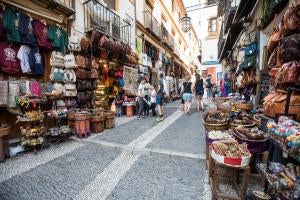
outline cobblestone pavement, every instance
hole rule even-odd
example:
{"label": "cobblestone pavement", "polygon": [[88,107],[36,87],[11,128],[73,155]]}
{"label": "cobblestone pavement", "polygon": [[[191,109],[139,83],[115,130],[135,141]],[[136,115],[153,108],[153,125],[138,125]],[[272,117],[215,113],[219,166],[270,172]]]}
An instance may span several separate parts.
{"label": "cobblestone pavement", "polygon": [[206,200],[210,199],[210,190],[208,184],[204,156],[205,151],[203,126],[200,119],[201,115],[194,111],[190,117],[179,110],[179,101],[166,105],[167,118],[163,122],[157,123],[154,118],[150,117],[141,120],[121,118],[117,120],[117,125],[115,129],[107,130],[99,135],[94,135],[87,139],[81,139],[71,138],[71,141],[62,143],[43,150],[37,154],[28,153],[11,158],[0,164],[0,200],[43,200],[53,199],[57,200],[72,199],[135,199],[139,200],[146,199],[201,199]]}

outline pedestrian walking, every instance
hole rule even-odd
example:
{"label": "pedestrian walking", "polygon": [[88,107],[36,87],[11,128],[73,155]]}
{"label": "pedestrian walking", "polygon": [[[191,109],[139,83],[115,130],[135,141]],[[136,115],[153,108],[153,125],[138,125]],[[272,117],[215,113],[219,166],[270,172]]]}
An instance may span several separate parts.
{"label": "pedestrian walking", "polygon": [[138,88],[138,104],[139,106],[137,118],[140,119],[141,119],[141,115],[143,114],[145,107],[146,101],[145,103],[144,97],[145,99],[146,94],[148,94],[148,89],[146,83],[146,78],[144,77],[140,79],[142,80],[141,81]]}
{"label": "pedestrian walking", "polygon": [[194,87],[195,95],[196,95],[197,109],[198,113],[200,111],[200,107],[201,105],[201,109],[202,111],[204,107],[203,104],[203,99],[204,89],[204,85],[203,78],[198,74],[197,73],[196,80]]}
{"label": "pedestrian walking", "polygon": [[159,74],[159,79],[157,83],[157,91],[156,102],[158,110],[158,118],[155,120],[159,122],[160,121],[164,120],[164,116],[163,105],[164,101],[163,103],[164,93],[164,89],[163,74],[161,74],[163,73]]}
{"label": "pedestrian walking", "polygon": [[185,80],[182,85],[182,91],[184,103],[184,110],[186,114],[190,115],[190,110],[192,99],[193,88],[192,87],[192,82],[190,81],[190,77],[191,76],[187,75],[185,76]]}
{"label": "pedestrian walking", "polygon": [[212,88],[213,86],[211,80],[211,76],[210,73],[206,79],[206,86],[207,94],[207,98],[212,98]]}

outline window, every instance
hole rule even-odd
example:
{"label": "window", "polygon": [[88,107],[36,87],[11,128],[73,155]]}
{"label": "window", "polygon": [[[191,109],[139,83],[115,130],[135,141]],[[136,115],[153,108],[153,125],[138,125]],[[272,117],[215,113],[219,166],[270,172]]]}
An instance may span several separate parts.
{"label": "window", "polygon": [[217,30],[217,18],[211,18],[210,20],[209,18],[208,25],[208,31],[211,32],[216,32]]}
{"label": "window", "polygon": [[145,4],[146,6],[146,10],[150,12],[151,14],[153,10],[153,4],[150,2],[152,1],[146,0]]}
{"label": "window", "polygon": [[207,5],[211,5],[216,3],[216,0],[207,0]]}

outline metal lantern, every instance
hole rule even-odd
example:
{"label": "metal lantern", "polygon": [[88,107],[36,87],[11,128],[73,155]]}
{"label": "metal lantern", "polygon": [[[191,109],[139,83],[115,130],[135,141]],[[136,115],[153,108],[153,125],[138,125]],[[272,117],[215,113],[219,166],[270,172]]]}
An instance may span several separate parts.
{"label": "metal lantern", "polygon": [[188,32],[191,28],[191,18],[186,15],[188,14],[185,14],[185,16],[181,18],[180,23],[181,21],[181,30],[184,32]]}

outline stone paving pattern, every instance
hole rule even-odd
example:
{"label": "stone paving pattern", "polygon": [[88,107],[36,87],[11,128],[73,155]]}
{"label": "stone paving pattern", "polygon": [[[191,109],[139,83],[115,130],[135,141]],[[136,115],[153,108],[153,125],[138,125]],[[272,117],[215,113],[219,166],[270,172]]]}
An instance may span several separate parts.
{"label": "stone paving pattern", "polygon": [[[95,137],[94,139],[97,140],[112,142],[123,144],[128,144],[136,138],[141,135],[145,132],[153,127],[157,124],[156,119],[156,118],[148,116],[140,120],[136,119],[132,120],[130,123],[126,123],[114,129],[112,129],[105,131],[105,133]],[[170,115],[179,109],[177,108],[172,107],[170,108],[166,108],[166,111],[167,115]]]}
{"label": "stone paving pattern", "polygon": [[115,188],[107,199],[112,200],[121,200],[128,199],[132,200],[153,199],[162,199],[166,200],[183,199],[187,200],[190,199],[201,199],[202,193],[204,189],[203,181],[205,170],[205,166],[204,162],[199,162],[199,160],[189,159],[174,159],[166,158],[163,156],[142,156],[135,163]]}
{"label": "stone paving pattern", "polygon": [[94,179],[96,175],[102,172],[108,164],[114,160],[118,156],[120,152],[116,152],[115,150],[101,147],[97,145],[86,145],[67,154],[42,165],[41,165],[25,173],[15,176],[10,179],[5,181],[0,184],[0,200],[7,200],[13,199],[26,200],[66,199],[72,199],[89,183]]}
{"label": "stone paving pattern", "polygon": [[[106,191],[107,195],[90,195],[88,199],[142,199],[210,199],[210,191],[207,181],[207,173],[205,169],[204,160],[201,156],[188,157],[182,156],[171,156],[173,150],[184,154],[191,153],[196,156],[205,152],[203,126],[200,119],[200,114],[194,112],[191,116],[179,115],[175,113],[179,108],[179,102],[169,104],[166,110],[167,116],[173,117],[178,116],[173,123],[168,124],[166,120],[160,123],[165,124],[167,128],[161,132],[150,133],[158,136],[151,138],[146,148],[150,149],[155,148],[162,149],[161,153],[141,153],[136,159],[128,157],[121,157],[125,162],[118,162],[119,157],[126,152],[131,153],[125,148],[111,148],[96,141],[111,142],[115,144],[122,144],[127,146],[149,130],[156,127],[158,123],[151,117],[140,120],[135,119],[131,120],[123,119],[117,122],[118,126],[114,129],[108,130],[98,135],[89,138],[90,142],[71,141],[43,150],[36,155],[32,153],[28,153],[9,159],[5,162],[0,164],[0,200],[36,200],[53,199],[57,200],[78,199],[83,192],[83,197],[91,191]],[[98,179],[105,183],[106,176],[117,182],[99,187]],[[113,173],[112,169],[119,169],[122,173],[117,170]],[[118,163],[118,167],[111,164],[113,163]],[[140,145],[138,141],[135,145]]]}
{"label": "stone paving pattern", "polygon": [[205,154],[204,128],[202,123],[199,122],[201,118],[200,113],[193,110],[193,112],[191,116],[184,115],[182,116],[166,130],[164,131],[147,146],[147,148],[157,148],[183,152],[189,153],[200,154]]}

